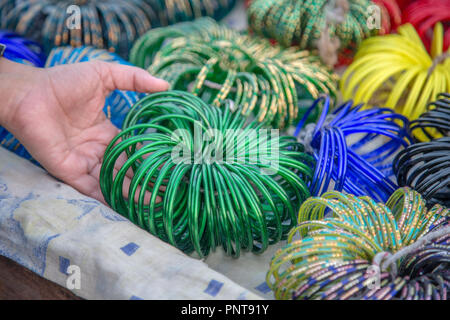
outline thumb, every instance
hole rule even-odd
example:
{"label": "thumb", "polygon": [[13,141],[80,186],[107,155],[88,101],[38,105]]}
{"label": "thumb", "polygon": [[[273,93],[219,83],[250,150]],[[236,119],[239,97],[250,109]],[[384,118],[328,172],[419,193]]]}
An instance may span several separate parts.
{"label": "thumb", "polygon": [[110,91],[117,90],[136,91],[142,93],[147,93],[165,91],[169,89],[169,83],[164,80],[154,77],[147,71],[137,67],[97,61],[98,62],[93,62],[100,75],[103,80],[103,84],[106,90]]}

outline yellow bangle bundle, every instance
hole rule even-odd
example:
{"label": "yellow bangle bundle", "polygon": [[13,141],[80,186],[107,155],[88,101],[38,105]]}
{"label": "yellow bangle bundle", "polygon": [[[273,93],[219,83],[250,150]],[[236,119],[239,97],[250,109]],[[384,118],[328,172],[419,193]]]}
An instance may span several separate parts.
{"label": "yellow bangle bundle", "polygon": [[357,53],[354,61],[346,71],[341,80],[340,85],[344,99],[352,99],[357,103],[364,103],[374,106],[384,106],[392,108],[413,120],[418,118],[426,109],[428,103],[435,100],[440,93],[450,91],[450,51],[443,52],[443,25],[439,23],[435,25],[432,45],[429,55],[422,41],[413,26],[409,24],[404,25],[398,28],[398,34],[373,37],[364,41]]}

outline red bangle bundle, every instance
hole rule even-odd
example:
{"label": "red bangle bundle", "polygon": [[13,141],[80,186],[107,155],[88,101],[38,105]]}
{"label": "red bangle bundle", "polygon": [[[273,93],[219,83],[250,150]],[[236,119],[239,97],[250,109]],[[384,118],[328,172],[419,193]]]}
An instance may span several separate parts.
{"label": "red bangle bundle", "polygon": [[417,30],[420,36],[427,47],[429,49],[431,42],[434,25],[438,22],[442,22],[445,28],[444,43],[444,50],[448,49],[450,45],[450,30],[449,26],[450,18],[450,0],[416,0],[409,3],[409,4],[403,12],[403,23],[411,23]]}

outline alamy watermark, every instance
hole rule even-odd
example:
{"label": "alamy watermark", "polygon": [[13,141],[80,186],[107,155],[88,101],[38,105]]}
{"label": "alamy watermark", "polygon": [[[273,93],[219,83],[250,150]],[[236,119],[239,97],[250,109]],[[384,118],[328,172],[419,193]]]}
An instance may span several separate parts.
{"label": "alamy watermark", "polygon": [[279,139],[279,130],[275,129],[231,129],[225,130],[211,129],[205,130],[198,124],[194,126],[193,136],[191,130],[180,129],[176,130],[172,133],[171,140],[175,145],[172,150],[171,155],[171,160],[176,164],[213,164],[232,165],[236,164],[251,165],[258,168],[260,174],[271,175],[278,173],[280,152]]}

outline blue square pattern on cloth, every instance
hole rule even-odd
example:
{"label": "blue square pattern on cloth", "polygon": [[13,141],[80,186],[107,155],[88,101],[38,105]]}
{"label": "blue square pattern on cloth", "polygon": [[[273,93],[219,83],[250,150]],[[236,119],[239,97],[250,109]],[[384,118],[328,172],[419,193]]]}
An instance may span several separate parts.
{"label": "blue square pattern on cloth", "polygon": [[209,282],[208,286],[204,291],[204,293],[206,293],[214,297],[218,294],[222,287],[223,287],[224,283],[218,281],[213,279]]}
{"label": "blue square pattern on cloth", "polygon": [[70,260],[64,257],[60,256],[59,257],[59,271],[64,274],[67,275],[68,275],[67,270],[70,265]]}
{"label": "blue square pattern on cloth", "polygon": [[125,247],[120,248],[126,255],[130,256],[134,254],[140,247],[140,246],[133,242],[131,242],[124,246]]}
{"label": "blue square pattern on cloth", "polygon": [[268,286],[266,282],[264,282],[262,283],[255,288],[257,290],[265,294],[269,293],[271,290],[269,286]]}

